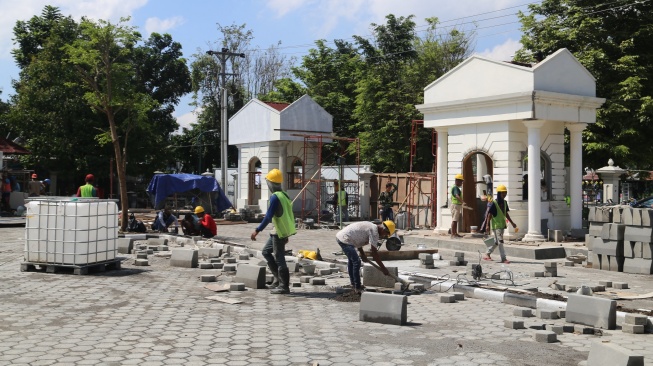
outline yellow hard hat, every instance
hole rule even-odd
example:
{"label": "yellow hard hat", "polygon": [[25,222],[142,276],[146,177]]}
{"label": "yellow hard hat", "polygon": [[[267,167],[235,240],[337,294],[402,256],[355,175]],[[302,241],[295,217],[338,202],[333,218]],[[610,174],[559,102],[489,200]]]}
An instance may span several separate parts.
{"label": "yellow hard hat", "polygon": [[462,180],[460,181],[464,180],[463,177],[463,175],[461,174],[456,174],[455,177],[456,180]]}
{"label": "yellow hard hat", "polygon": [[194,211],[195,214],[203,213],[204,211],[203,207],[201,206],[197,206]]}
{"label": "yellow hard hat", "polygon": [[275,168],[269,171],[265,178],[267,180],[274,183],[281,183],[283,182],[283,178],[282,174],[280,170]]}
{"label": "yellow hard hat", "polygon": [[395,230],[395,224],[393,221],[389,220],[385,221],[382,223],[389,232],[389,236],[391,236],[394,234]]}
{"label": "yellow hard hat", "polygon": [[506,186],[502,184],[497,187],[497,192],[507,192],[507,190]]}

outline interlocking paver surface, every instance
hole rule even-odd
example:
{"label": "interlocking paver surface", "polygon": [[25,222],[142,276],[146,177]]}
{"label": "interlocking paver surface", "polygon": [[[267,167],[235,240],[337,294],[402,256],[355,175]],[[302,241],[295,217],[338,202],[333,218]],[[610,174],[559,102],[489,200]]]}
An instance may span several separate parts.
{"label": "interlocking paver surface", "polygon": [[[303,284],[288,296],[271,295],[268,290],[249,290],[242,292],[215,293],[204,288],[198,277],[203,274],[219,274],[218,283],[228,283],[232,278],[219,271],[170,267],[168,258],[150,256],[150,267],[134,267],[134,255],[124,255],[123,269],[84,276],[19,271],[23,247],[23,228],[0,228],[0,364],[61,365],[163,365],[172,364],[195,365],[307,365],[317,361],[321,365],[585,365],[591,342],[600,338],[644,354],[648,363],[653,362],[653,350],[648,346],[653,339],[650,334],[638,335],[624,333],[619,330],[604,332],[602,336],[567,333],[558,336],[559,342],[551,344],[535,343],[533,336],[536,328],[553,324],[562,325],[565,319],[549,320],[524,318],[525,329],[506,329],[503,319],[512,319],[514,306],[474,299],[445,304],[437,302],[437,295],[432,291],[409,297],[407,327],[359,322],[359,303],[336,301],[334,287],[348,284],[347,274],[336,274],[327,279],[326,287]],[[339,250],[334,238],[335,231],[323,230],[302,231],[291,240],[290,249],[320,249],[325,257],[334,257],[331,253]],[[219,234],[228,240],[260,249],[265,241],[250,242],[248,238],[256,224],[218,226]],[[400,268],[423,273],[457,275],[452,271],[464,272],[464,267],[442,266],[433,270],[420,269],[418,260],[401,262]],[[594,281],[598,271],[570,267],[559,270],[569,278],[577,272]],[[514,274],[526,273],[537,261],[515,260]],[[229,304],[207,299],[208,295],[243,301],[239,304]],[[625,281],[641,287],[640,292],[647,290],[642,281],[630,281],[624,276]],[[483,263],[489,271],[501,269],[500,264]],[[514,278],[517,283],[533,280],[523,276]],[[610,273],[609,279],[623,275]],[[465,253],[471,261],[474,253]]]}

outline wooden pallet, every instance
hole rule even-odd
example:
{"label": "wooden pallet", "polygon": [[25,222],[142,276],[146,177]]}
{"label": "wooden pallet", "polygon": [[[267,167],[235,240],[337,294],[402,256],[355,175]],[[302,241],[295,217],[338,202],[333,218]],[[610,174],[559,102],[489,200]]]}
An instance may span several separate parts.
{"label": "wooden pallet", "polygon": [[73,265],[49,263],[29,262],[25,262],[21,263],[21,272],[41,272],[45,271],[47,273],[72,273],[76,275],[86,275],[90,273],[95,273],[104,272],[107,270],[120,270],[122,261],[119,257],[114,259],[107,261],[83,265]]}

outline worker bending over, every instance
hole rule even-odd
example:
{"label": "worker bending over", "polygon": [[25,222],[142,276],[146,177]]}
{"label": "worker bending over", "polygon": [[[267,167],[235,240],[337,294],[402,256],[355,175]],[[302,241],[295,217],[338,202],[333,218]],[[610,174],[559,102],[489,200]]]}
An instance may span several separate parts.
{"label": "worker bending over", "polygon": [[202,206],[196,206],[194,213],[198,216],[199,220],[199,229],[202,237],[207,238],[213,238],[217,233],[217,229],[216,224],[214,220],[210,215],[206,214]]}

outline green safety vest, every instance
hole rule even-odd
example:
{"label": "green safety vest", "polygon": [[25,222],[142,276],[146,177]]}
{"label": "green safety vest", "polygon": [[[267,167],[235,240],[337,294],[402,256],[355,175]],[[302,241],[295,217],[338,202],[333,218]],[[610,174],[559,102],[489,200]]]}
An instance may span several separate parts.
{"label": "green safety vest", "polygon": [[503,211],[497,204],[497,203],[496,199],[493,203],[497,209],[497,215],[491,218],[491,229],[503,229],[507,228],[506,221],[505,211],[506,209],[506,202],[504,199],[503,204]]}
{"label": "green safety vest", "polygon": [[[452,204],[462,204],[462,202],[457,199],[454,195],[453,193],[454,187],[458,187],[454,184],[450,189],[450,193],[451,199]],[[459,191],[461,192],[460,195],[461,199],[463,198],[462,194],[462,190]],[[460,189],[459,186],[458,188]]]}
{"label": "green safety vest", "polygon": [[280,218],[273,214],[272,222],[275,227],[276,232],[278,236],[282,239],[290,236],[296,234],[295,221],[292,209],[292,203],[289,198],[285,192],[275,192],[274,195],[276,195],[280,202],[282,206],[283,210],[283,214]]}
{"label": "green safety vest", "polygon": [[345,207],[347,206],[347,202],[346,197],[347,195],[345,191],[339,191],[337,192],[338,198],[338,206]]}
{"label": "green safety vest", "polygon": [[94,197],[93,195],[93,191],[95,188],[93,185],[89,184],[85,184],[85,185],[80,187],[80,191],[81,197]]}

